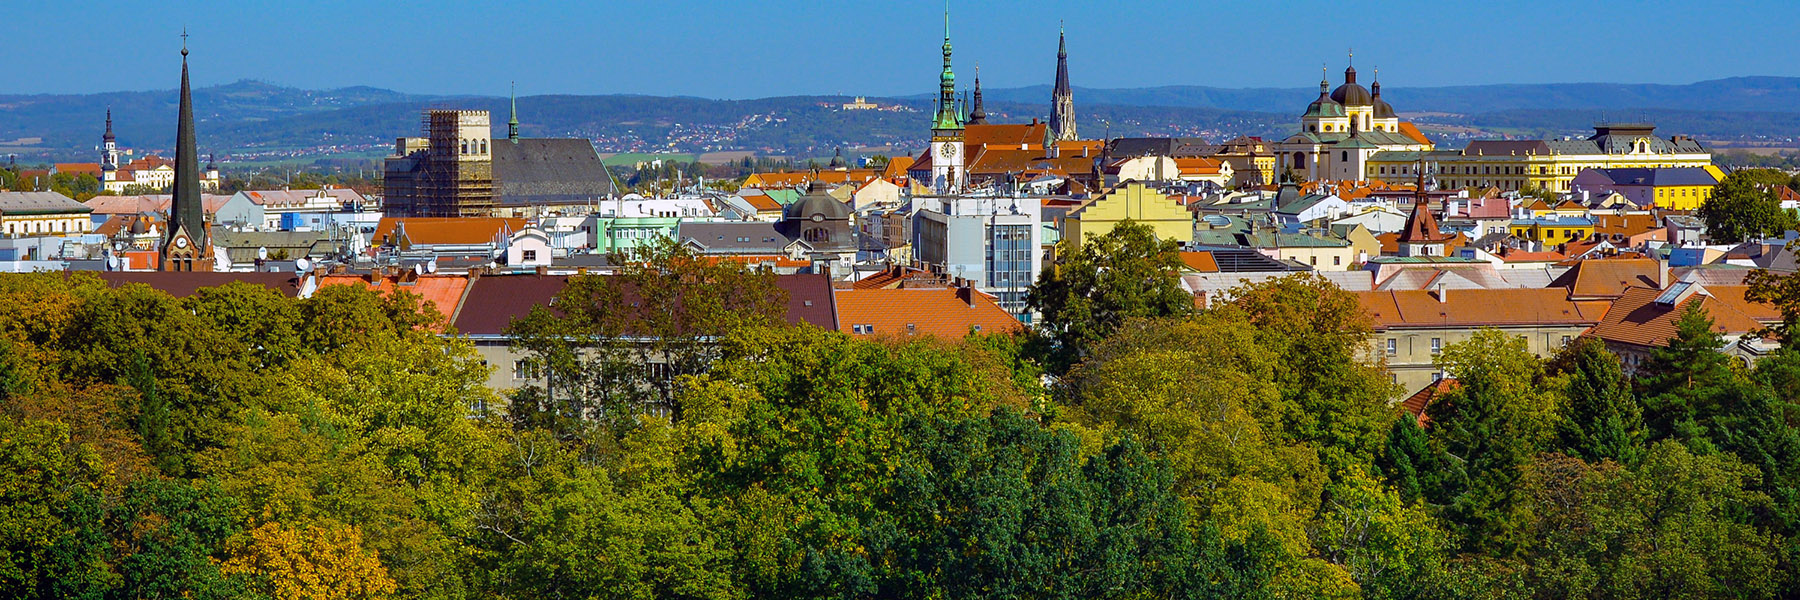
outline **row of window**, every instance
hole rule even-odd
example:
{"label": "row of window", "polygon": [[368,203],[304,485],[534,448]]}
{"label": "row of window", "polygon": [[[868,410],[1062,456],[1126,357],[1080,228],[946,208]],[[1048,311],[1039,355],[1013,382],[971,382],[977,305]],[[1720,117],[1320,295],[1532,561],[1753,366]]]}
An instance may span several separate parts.
{"label": "row of window", "polygon": [[[1390,357],[1395,357],[1398,353],[1398,342],[1397,338],[1387,338],[1385,346],[1386,355]],[[1436,337],[1430,338],[1430,351],[1434,356],[1442,352],[1442,338]],[[1561,336],[1560,343],[1564,346],[1569,345],[1572,341],[1572,337],[1567,335]]]}
{"label": "row of window", "polygon": [[35,233],[52,233],[76,231],[80,231],[79,225],[72,230],[69,226],[69,222],[63,221],[58,221],[52,226],[43,221],[38,221],[27,223],[7,223],[7,234],[12,235]]}

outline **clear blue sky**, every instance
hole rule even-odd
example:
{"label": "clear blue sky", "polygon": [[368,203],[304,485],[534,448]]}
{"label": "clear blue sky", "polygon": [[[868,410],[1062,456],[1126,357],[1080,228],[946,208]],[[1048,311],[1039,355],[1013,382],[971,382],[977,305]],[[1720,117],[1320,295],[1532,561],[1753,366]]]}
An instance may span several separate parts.
{"label": "clear blue sky", "polygon": [[[181,32],[190,29],[196,85],[254,79],[309,89],[366,85],[416,93],[501,95],[515,78],[521,94],[677,94],[724,98],[830,93],[884,95],[927,93],[934,89],[942,25],[942,3],[889,0],[710,2],[683,0],[595,2],[457,2],[239,0],[231,2],[78,3],[14,2],[0,28],[10,59],[7,93],[73,93],[174,88]],[[1379,67],[1388,86],[1566,82],[1684,83],[1740,75],[1800,76],[1800,46],[1793,42],[1796,6],[1789,1],[1652,3],[1515,0],[1504,2],[1262,2],[1039,0],[952,3],[951,27],[959,76],[968,77],[979,61],[986,88],[1051,83],[1058,21],[1067,21],[1072,79],[1081,87],[1139,87],[1188,84],[1228,87],[1302,87],[1314,84],[1321,61],[1341,72],[1347,47],[1355,47],[1358,68]]]}

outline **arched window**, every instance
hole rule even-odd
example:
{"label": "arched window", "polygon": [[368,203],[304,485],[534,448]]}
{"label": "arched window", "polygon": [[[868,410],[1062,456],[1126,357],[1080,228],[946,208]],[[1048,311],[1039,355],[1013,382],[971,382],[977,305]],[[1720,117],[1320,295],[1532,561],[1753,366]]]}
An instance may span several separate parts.
{"label": "arched window", "polygon": [[1306,168],[1306,163],[1305,154],[1301,152],[1296,152],[1294,155],[1294,168],[1298,169],[1302,169]]}
{"label": "arched window", "polygon": [[465,155],[469,153],[468,140],[460,140],[460,148],[459,153]]}
{"label": "arched window", "polygon": [[1341,151],[1341,158],[1340,160],[1344,162],[1348,162],[1349,160],[1347,151]]}

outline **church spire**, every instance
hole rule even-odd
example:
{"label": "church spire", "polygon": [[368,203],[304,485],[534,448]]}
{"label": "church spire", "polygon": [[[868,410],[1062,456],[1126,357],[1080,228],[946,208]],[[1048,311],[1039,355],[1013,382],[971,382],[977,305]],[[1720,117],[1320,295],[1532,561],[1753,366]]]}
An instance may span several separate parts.
{"label": "church spire", "polygon": [[114,142],[115,138],[113,130],[113,122],[110,108],[106,110],[105,131],[103,135],[103,142]]}
{"label": "church spire", "polygon": [[516,95],[516,82],[513,82],[510,94],[511,114],[508,123],[508,140],[516,144],[519,139],[519,122],[517,118]]}
{"label": "church spire", "polygon": [[202,240],[206,238],[204,209],[202,203],[199,170],[187,57],[186,32],[183,32],[182,69],[179,96],[178,130],[169,229],[171,236],[184,229],[193,240]]}
{"label": "church spire", "polygon": [[1058,140],[1077,140],[1075,115],[1072,97],[1072,87],[1069,81],[1067,62],[1066,37],[1064,30],[1059,25],[1059,47],[1057,55],[1057,63],[1052,102],[1052,113],[1049,125]]}
{"label": "church spire", "polygon": [[971,125],[986,124],[986,114],[983,105],[982,93],[979,75],[979,64],[976,67],[976,73],[973,84],[973,98],[971,106],[971,110],[967,123]]}
{"label": "church spire", "polygon": [[943,62],[940,78],[940,91],[933,129],[948,131],[961,129],[964,123],[958,107],[955,91],[955,77],[951,66],[952,52],[949,25],[949,4],[946,0],[944,17],[945,21],[945,31],[942,49]]}

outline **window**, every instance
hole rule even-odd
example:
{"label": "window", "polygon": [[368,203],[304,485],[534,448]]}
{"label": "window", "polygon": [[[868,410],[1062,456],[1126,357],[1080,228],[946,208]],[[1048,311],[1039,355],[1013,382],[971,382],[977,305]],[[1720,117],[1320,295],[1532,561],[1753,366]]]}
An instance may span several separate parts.
{"label": "window", "polygon": [[522,253],[522,259],[525,261],[533,261],[537,260],[537,250],[523,250]]}
{"label": "window", "polygon": [[1430,342],[1431,353],[1435,355],[1441,353],[1441,338],[1433,337]]}
{"label": "window", "polygon": [[853,333],[863,335],[873,334],[873,328],[872,324],[853,324]]}
{"label": "window", "polygon": [[515,360],[513,367],[513,379],[518,380],[537,379],[537,374],[535,366],[528,360],[525,359]]}
{"label": "window", "polygon": [[1349,161],[1348,152],[1346,151],[1341,151],[1341,161],[1347,162]]}
{"label": "window", "polygon": [[1563,335],[1565,336],[1561,336],[1561,345],[1568,346],[1571,342],[1571,336]]}
{"label": "window", "polygon": [[1340,266],[1342,257],[1338,255],[1333,255],[1333,266]]}
{"label": "window", "polygon": [[1393,338],[1388,338],[1386,341],[1386,354],[1389,356],[1397,356],[1397,339]]}
{"label": "window", "polygon": [[1442,372],[1434,372],[1432,378],[1433,384],[1442,380],[1444,376]]}

